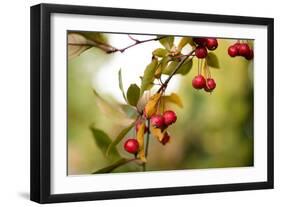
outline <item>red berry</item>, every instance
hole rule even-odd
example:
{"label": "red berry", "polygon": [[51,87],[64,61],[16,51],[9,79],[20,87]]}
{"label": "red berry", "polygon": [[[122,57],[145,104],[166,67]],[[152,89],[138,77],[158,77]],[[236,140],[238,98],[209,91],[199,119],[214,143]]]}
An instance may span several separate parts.
{"label": "red berry", "polygon": [[206,80],[205,79],[202,75],[198,75],[194,77],[192,81],[192,84],[195,89],[200,89],[204,88],[206,84]]}
{"label": "red berry", "polygon": [[206,38],[193,38],[193,40],[197,45],[202,46],[206,46],[207,40]]}
{"label": "red berry", "polygon": [[[136,133],[138,131],[140,127],[143,122],[139,120],[138,120],[135,125],[135,127]],[[145,126],[144,134],[145,133],[147,132],[147,126]]]}
{"label": "red berry", "polygon": [[195,54],[197,58],[205,58],[206,57],[208,53],[206,48],[201,46],[198,46],[195,50]]}
{"label": "red berry", "polygon": [[208,78],[206,82],[206,85],[204,89],[206,92],[210,92],[214,90],[216,87],[216,81],[215,83],[214,79],[210,78]]}
{"label": "red berry", "polygon": [[133,138],[131,138],[127,140],[124,144],[124,149],[128,152],[134,154],[136,154],[137,153],[139,148],[139,144],[137,140]]}
{"label": "red berry", "polygon": [[176,122],[177,118],[177,116],[175,112],[170,110],[169,111],[165,111],[163,114],[164,120],[165,125],[167,126],[172,124]]}
{"label": "red berry", "polygon": [[209,50],[214,50],[218,47],[218,43],[216,38],[207,38],[206,45]]}
{"label": "red berry", "polygon": [[249,44],[244,43],[240,45],[239,48],[239,55],[246,57],[247,56],[250,54],[250,49],[248,45]]}
{"label": "red berry", "polygon": [[229,56],[233,57],[237,56],[239,52],[238,48],[234,45],[233,45],[228,48],[228,52]]}
{"label": "red berry", "polygon": [[169,142],[170,138],[170,134],[169,136],[168,132],[165,132],[163,137],[161,141],[162,144],[164,145]]}
{"label": "red berry", "polygon": [[238,42],[233,45],[238,49],[238,53],[239,51],[239,49],[241,45],[242,44]]}
{"label": "red berry", "polygon": [[162,128],[164,126],[165,122],[164,117],[161,115],[153,115],[150,120],[152,125],[153,126],[157,128]]}
{"label": "red berry", "polygon": [[248,60],[249,60],[253,59],[254,53],[252,49],[250,49],[250,51],[248,55],[244,57],[247,59]]}

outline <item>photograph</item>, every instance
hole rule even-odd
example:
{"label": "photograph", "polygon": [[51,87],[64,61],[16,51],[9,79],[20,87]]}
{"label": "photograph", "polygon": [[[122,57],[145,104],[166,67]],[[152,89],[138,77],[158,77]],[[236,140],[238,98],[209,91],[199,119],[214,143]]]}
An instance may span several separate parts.
{"label": "photograph", "polygon": [[222,168],[242,168],[254,166],[254,54],[255,39],[221,37],[193,36],[188,34],[181,36],[170,34],[145,34],[68,30],[66,46],[67,50],[67,130],[67,176],[113,173],[137,173],[159,171],[190,170]]}

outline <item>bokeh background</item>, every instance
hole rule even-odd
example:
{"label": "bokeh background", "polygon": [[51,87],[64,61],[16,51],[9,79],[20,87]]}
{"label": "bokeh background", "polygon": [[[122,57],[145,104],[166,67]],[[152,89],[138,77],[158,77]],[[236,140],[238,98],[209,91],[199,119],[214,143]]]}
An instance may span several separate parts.
{"label": "bokeh background", "polygon": [[[253,61],[247,61],[242,57],[230,58],[227,53],[227,48],[237,40],[231,39],[218,39],[219,46],[215,52],[219,59],[220,69],[211,69],[212,77],[216,80],[217,86],[212,94],[196,90],[192,87],[191,82],[193,78],[197,73],[197,63],[195,59],[192,70],[185,76],[175,75],[169,85],[166,94],[174,92],[181,97],[184,107],[180,108],[174,105],[169,107],[177,112],[178,119],[176,123],[170,127],[171,141],[163,147],[156,139],[151,138],[147,166],[147,171],[164,170],[196,169],[252,166],[254,162],[253,151]],[[68,59],[68,138],[68,175],[89,174],[110,164],[98,146],[90,129],[93,125],[107,134],[112,140],[124,128],[129,124],[125,117],[126,113],[130,113],[123,100],[121,92],[118,87],[118,70],[122,69],[123,81],[125,92],[131,83],[140,84],[140,78],[146,66],[150,61],[152,51],[162,45],[154,41],[136,46],[122,53],[108,54],[97,48],[88,49],[77,57]],[[118,48],[125,47],[133,42],[126,34],[101,34],[106,42]],[[140,167],[133,163],[128,163],[112,172],[129,172],[140,171]],[[102,98],[110,104],[115,111],[102,107],[94,94],[93,89],[97,91]],[[123,157],[129,158],[133,156],[123,151],[124,139],[116,148]],[[156,36],[134,35],[138,39],[148,39]],[[133,128],[125,137],[134,137],[135,133]],[[252,45],[254,41],[249,41]],[[175,41],[179,40],[178,36]]]}

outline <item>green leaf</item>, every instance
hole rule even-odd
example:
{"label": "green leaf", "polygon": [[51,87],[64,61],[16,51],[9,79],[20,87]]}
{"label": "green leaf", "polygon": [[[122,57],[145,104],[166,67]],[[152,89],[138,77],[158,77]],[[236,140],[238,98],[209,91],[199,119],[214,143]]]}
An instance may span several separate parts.
{"label": "green leaf", "polygon": [[193,60],[191,59],[186,59],[182,65],[180,67],[176,74],[187,75],[185,74],[189,73],[193,65]]}
{"label": "green leaf", "polygon": [[154,82],[155,77],[154,75],[157,69],[158,64],[158,60],[156,59],[154,57],[149,65],[148,64],[144,72],[144,74],[142,78],[141,88],[140,92],[140,96],[142,96],[145,90],[149,90],[152,86],[153,80]]}
{"label": "green leaf", "polygon": [[120,142],[129,131],[134,127],[135,123],[134,121],[133,123],[132,123],[127,127],[122,130],[118,135],[108,146],[106,150],[106,155],[107,157],[110,153],[111,155],[112,150],[116,149],[115,147],[119,142],[120,144]]}
{"label": "green leaf", "polygon": [[170,75],[175,69],[179,62],[177,61],[170,61],[172,62],[168,62],[170,63],[163,69],[162,74]]}
{"label": "green leaf", "polygon": [[92,173],[93,174],[105,173],[109,173],[113,171],[115,169],[123,165],[128,163],[129,162],[133,160],[130,159],[122,158],[112,164],[108,166],[98,170]]}
{"label": "green leaf", "polygon": [[[108,148],[111,144],[112,142],[108,135],[103,131],[99,129],[97,129],[93,126],[91,126],[90,129],[93,135],[94,140],[96,144],[103,154],[106,156],[106,153]],[[120,156],[116,148],[115,147],[113,148],[112,146],[111,150],[111,154],[107,157],[111,160],[115,160],[120,158]]]}
{"label": "green leaf", "polygon": [[136,106],[138,102],[140,95],[140,88],[135,84],[131,84],[128,89],[127,92],[127,99],[129,104],[133,106]]}
{"label": "green leaf", "polygon": [[215,54],[212,52],[210,52],[206,58],[207,64],[210,68],[211,67],[219,69],[220,65],[219,64],[218,58],[217,58],[216,54]]}
{"label": "green leaf", "polygon": [[121,68],[120,69],[118,72],[119,87],[120,91],[121,89],[122,95],[123,97],[126,102],[127,102],[127,101],[124,91],[122,79],[122,75]]}
{"label": "green leaf", "polygon": [[172,36],[168,36],[166,37],[159,40],[159,41],[167,50],[171,50],[173,46],[174,42],[174,37]]}
{"label": "green leaf", "polygon": [[178,49],[181,51],[183,47],[187,44],[193,45],[194,44],[192,38],[190,37],[182,37],[178,45]]}
{"label": "green leaf", "polygon": [[160,57],[165,57],[168,53],[168,51],[166,49],[162,48],[158,48],[156,49],[151,53],[155,56]]}

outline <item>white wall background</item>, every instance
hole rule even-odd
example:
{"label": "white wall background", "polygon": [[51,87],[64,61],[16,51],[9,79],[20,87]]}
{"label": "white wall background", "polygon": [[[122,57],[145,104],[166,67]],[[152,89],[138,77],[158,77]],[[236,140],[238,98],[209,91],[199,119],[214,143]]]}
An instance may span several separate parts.
{"label": "white wall background", "polygon": [[280,110],[281,98],[279,93],[281,89],[280,72],[281,64],[278,57],[281,57],[280,43],[281,31],[281,18],[280,7],[277,1],[252,1],[236,0],[231,2],[223,0],[214,0],[210,1],[206,0],[197,1],[177,0],[170,1],[164,0],[159,1],[143,0],[139,1],[125,0],[121,1],[113,0],[82,0],[78,1],[72,0],[67,1],[63,0],[52,0],[46,1],[42,0],[18,1],[13,0],[1,2],[1,8],[0,57],[0,130],[0,206],[37,206],[38,204],[29,201],[29,98],[29,6],[39,3],[60,3],[131,8],[144,9],[164,10],[221,14],[273,17],[275,18],[275,89],[275,106],[275,152],[275,190],[267,190],[236,192],[204,194],[162,197],[129,199],[106,201],[55,204],[51,206],[135,206],[150,206],[154,205],[163,206],[214,206],[218,207],[223,206],[231,207],[244,206],[252,206],[256,205],[265,206],[269,204],[281,203],[281,165],[280,158],[281,152],[279,149],[281,142],[279,138],[281,131],[279,125],[281,121]]}

